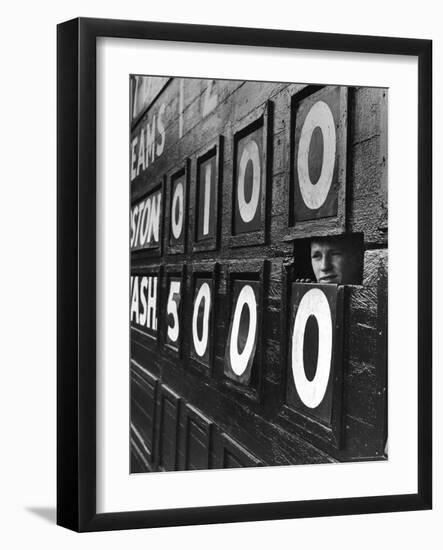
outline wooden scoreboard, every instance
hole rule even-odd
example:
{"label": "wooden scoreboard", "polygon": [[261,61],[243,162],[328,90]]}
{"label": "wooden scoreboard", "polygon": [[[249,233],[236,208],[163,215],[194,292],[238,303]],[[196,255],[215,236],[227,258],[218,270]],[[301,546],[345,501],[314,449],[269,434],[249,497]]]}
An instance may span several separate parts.
{"label": "wooden scoreboard", "polygon": [[[131,341],[131,472],[283,465],[384,459],[387,437],[387,93],[386,89],[135,76],[131,77],[130,194],[130,239],[131,261],[129,309]],[[352,238],[362,271],[352,284],[321,284],[314,281],[310,264],[310,239]]]}

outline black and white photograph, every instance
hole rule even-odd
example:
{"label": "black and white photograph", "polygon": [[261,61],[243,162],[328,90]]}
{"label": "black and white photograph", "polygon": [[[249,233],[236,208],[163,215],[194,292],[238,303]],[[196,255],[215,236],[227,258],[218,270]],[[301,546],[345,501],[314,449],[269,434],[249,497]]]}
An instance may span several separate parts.
{"label": "black and white photograph", "polygon": [[388,460],[388,375],[387,332],[388,277],[388,88],[306,83],[208,79],[131,74],[129,81],[129,174],[130,272],[128,308],[130,325],[130,473],[299,465]]}
{"label": "black and white photograph", "polygon": [[360,6],[350,0],[256,4],[236,0],[179,2],[28,1],[6,4],[2,35],[2,236],[2,369],[1,548],[23,550],[43,544],[46,550],[149,549],[209,550],[286,548],[345,550],[438,549],[443,519],[442,446],[443,324],[442,258],[443,218],[443,132],[443,37],[439,4],[428,0],[403,7],[381,0]]}

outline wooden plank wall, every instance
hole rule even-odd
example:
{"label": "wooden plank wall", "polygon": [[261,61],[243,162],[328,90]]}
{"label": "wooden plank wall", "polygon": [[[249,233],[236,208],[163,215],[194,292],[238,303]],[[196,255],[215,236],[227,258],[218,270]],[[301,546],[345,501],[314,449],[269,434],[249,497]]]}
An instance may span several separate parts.
{"label": "wooden plank wall", "polygon": [[[282,312],[288,282],[297,270],[297,239],[290,238],[288,193],[291,157],[291,106],[295,93],[308,95],[318,90],[305,85],[183,79],[172,78],[168,81],[159,95],[133,127],[131,136],[132,170],[136,174],[131,183],[131,201],[134,205],[161,183],[167,195],[170,175],[185,166],[188,172],[188,194],[189,218],[193,221],[197,158],[215,144],[224,148],[219,157],[221,186],[218,247],[214,250],[192,251],[193,227],[188,223],[184,253],[167,254],[168,214],[163,211],[161,233],[163,255],[155,256],[143,250],[131,253],[131,275],[160,273],[158,306],[159,326],[157,340],[133,328],[131,332],[131,467],[134,472],[161,469],[177,469],[313,463],[383,458],[386,437],[387,256],[387,90],[372,88],[348,88],[347,93],[346,232],[362,234],[364,246],[364,270],[362,284],[346,287],[344,311],[343,392],[344,422],[343,445],[339,448],[320,438],[307,434],[282,414],[285,398],[288,327]],[[265,243],[253,246],[230,246],[231,227],[234,131],[266,112],[271,152],[268,160],[269,194],[267,201]],[[230,308],[229,273],[243,271],[255,274],[261,285],[263,312],[261,337],[257,344],[260,349],[259,387],[255,395],[227,384],[223,371]],[[214,329],[211,341],[213,362],[210,376],[192,367],[190,356],[192,293],[192,273],[197,265],[199,270],[215,281]],[[179,353],[165,348],[166,273],[183,274],[184,286],[181,308],[181,345]],[[137,154],[142,132],[155,136],[143,167]],[[337,233],[330,223],[325,223],[323,235]]]}

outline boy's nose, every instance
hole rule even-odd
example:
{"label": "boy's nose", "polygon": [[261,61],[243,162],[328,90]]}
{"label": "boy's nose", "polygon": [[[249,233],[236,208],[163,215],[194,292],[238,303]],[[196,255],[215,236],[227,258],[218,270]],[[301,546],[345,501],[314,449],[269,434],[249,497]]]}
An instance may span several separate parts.
{"label": "boy's nose", "polygon": [[321,270],[324,271],[328,271],[331,269],[331,265],[330,258],[326,255],[324,256],[323,256],[321,264]]}

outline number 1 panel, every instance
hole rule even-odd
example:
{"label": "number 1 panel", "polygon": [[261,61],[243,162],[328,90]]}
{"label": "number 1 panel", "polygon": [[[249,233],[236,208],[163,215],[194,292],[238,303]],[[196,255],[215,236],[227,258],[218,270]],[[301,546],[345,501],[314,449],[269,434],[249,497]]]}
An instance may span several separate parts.
{"label": "number 1 panel", "polygon": [[221,137],[207,150],[197,158],[195,187],[193,208],[191,208],[191,227],[193,227],[193,252],[217,249],[219,234],[219,201],[220,187],[222,179],[223,149],[223,137]]}

